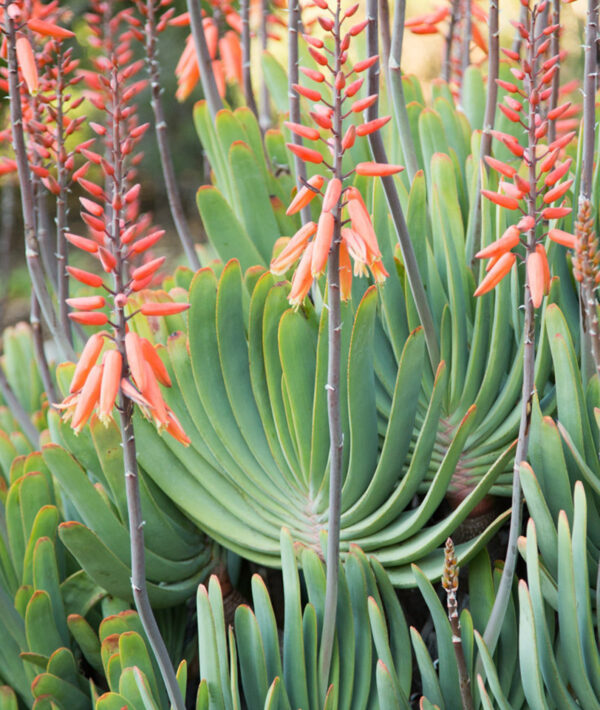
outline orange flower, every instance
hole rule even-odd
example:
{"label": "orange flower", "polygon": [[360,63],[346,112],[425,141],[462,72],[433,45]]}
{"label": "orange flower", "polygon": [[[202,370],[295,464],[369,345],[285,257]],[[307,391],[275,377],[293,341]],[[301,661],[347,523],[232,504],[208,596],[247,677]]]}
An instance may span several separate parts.
{"label": "orange flower", "polygon": [[103,370],[102,365],[94,365],[91,370],[79,395],[71,423],[72,427],[76,433],[79,433],[89,418],[99,398],[101,386]]}
{"label": "orange flower", "polygon": [[342,191],[342,182],[337,178],[332,178],[329,182],[324,196],[322,208],[323,211],[330,211],[335,208],[339,201]]}
{"label": "orange flower", "polygon": [[150,364],[145,360],[143,361],[144,373],[144,386],[141,390],[143,396],[149,403],[151,407],[151,411],[155,424],[159,429],[166,428],[169,423],[166,406],[156,378]]}
{"label": "orange flower", "polygon": [[517,198],[499,194],[490,190],[482,189],[481,194],[495,204],[510,210],[516,210],[519,206],[519,202]]}
{"label": "orange flower", "polygon": [[105,300],[103,296],[90,296],[86,297],[69,298],[65,302],[71,307],[83,311],[91,311],[96,309],[103,308],[106,304]]}
{"label": "orange flower", "polygon": [[118,350],[113,349],[106,352],[103,358],[103,371],[100,392],[100,401],[98,411],[99,420],[107,426],[111,418],[111,414],[119,391],[122,371],[122,356]]}
{"label": "orange flower", "polygon": [[575,235],[556,228],[549,230],[548,235],[551,240],[566,247],[571,249],[575,249],[577,244],[577,238]]}
{"label": "orange flower", "polygon": [[32,47],[28,38],[24,36],[19,36],[16,41],[16,51],[18,64],[28,89],[29,93],[33,95],[37,94],[39,87],[38,73],[35,58]]}
{"label": "orange flower", "polygon": [[191,441],[185,432],[179,421],[173,412],[167,408],[168,419],[168,423],[165,429],[172,436],[186,447],[190,445]]}
{"label": "orange flower", "polygon": [[143,394],[146,383],[145,378],[145,361],[139,337],[135,332],[129,331],[125,337],[125,345],[128,364],[132,376],[138,388]]}
{"label": "orange flower", "polygon": [[99,332],[92,335],[88,340],[82,351],[74,372],[69,391],[74,393],[81,389],[84,384],[91,369],[96,363],[104,344],[104,332]]}
{"label": "orange flower", "polygon": [[332,212],[322,212],[320,217],[314,242],[314,247],[312,251],[311,272],[313,277],[320,275],[324,270],[326,265],[332,242],[335,222]]}
{"label": "orange flower", "polygon": [[343,240],[340,244],[339,255],[339,273],[341,298],[344,302],[351,298],[352,280],[352,265],[346,244]]}
{"label": "orange flower", "polygon": [[381,259],[377,259],[369,267],[375,282],[378,284],[382,284],[389,275],[389,274],[385,268]]}
{"label": "orange flower", "polygon": [[289,216],[298,212],[311,202],[321,189],[324,183],[324,177],[320,175],[315,175],[308,180],[306,184],[299,190],[287,209],[286,214]]}
{"label": "orange flower", "polygon": [[359,276],[363,276],[367,274],[367,249],[366,244],[355,230],[344,227],[341,230],[342,239],[354,261],[354,275]]}
{"label": "orange flower", "polygon": [[188,303],[166,302],[162,302],[160,303],[145,303],[141,305],[140,310],[141,313],[146,316],[165,316],[178,314],[190,308]]}
{"label": "orange flower", "polygon": [[49,36],[59,40],[73,37],[76,35],[71,31],[49,22],[34,18],[30,18],[26,23],[29,28],[34,31],[45,36]]}
{"label": "orange flower", "polygon": [[83,325],[94,325],[98,326],[105,325],[108,321],[108,316],[104,313],[94,312],[76,311],[68,314],[68,317],[73,321]]}
{"label": "orange flower", "polygon": [[359,175],[377,177],[383,177],[396,174],[404,170],[403,166],[384,163],[367,162],[357,163],[356,172]]}
{"label": "orange flower", "polygon": [[143,355],[146,361],[151,367],[154,374],[160,383],[167,387],[171,387],[172,383],[165,366],[153,345],[145,338],[139,338]]}
{"label": "orange flower", "polygon": [[482,295],[492,290],[510,270],[515,262],[517,256],[512,252],[508,252],[501,256],[479,285],[474,294],[476,296]]}
{"label": "orange flower", "polygon": [[353,187],[349,187],[346,194],[348,199],[347,206],[347,210],[351,221],[352,227],[364,241],[367,247],[368,257],[368,262],[381,258],[381,255],[369,213],[366,207],[359,191]]}
{"label": "orange flower", "polygon": [[306,248],[295,273],[292,280],[291,290],[288,299],[290,303],[297,309],[302,303],[309,292],[313,279],[311,272],[311,267],[313,247],[312,241]]}
{"label": "orange flower", "polygon": [[270,262],[270,270],[273,275],[281,275],[286,273],[301,255],[306,247],[310,238],[317,230],[317,224],[312,221],[306,224],[291,238],[278,256]]}
{"label": "orange flower", "polygon": [[508,251],[517,245],[520,240],[520,233],[519,228],[513,225],[508,228],[501,237],[480,251],[476,255],[477,258],[488,258],[498,256]]}
{"label": "orange flower", "polygon": [[538,308],[541,304],[544,295],[545,285],[544,269],[541,256],[537,250],[528,254],[526,263],[527,277],[529,287],[532,301],[534,308]]}

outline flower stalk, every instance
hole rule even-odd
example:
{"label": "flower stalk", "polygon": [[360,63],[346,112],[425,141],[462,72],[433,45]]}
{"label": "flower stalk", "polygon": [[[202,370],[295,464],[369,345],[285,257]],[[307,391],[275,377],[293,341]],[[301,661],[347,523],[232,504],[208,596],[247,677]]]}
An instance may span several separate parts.
{"label": "flower stalk", "polygon": [[448,617],[452,632],[452,643],[457,663],[462,706],[463,710],[475,710],[470,685],[470,680],[463,647],[458,610],[457,596],[459,579],[459,569],[452,539],[448,538],[445,544],[445,561],[442,579],[442,585],[446,592]]}
{"label": "flower stalk", "polygon": [[[320,655],[320,685],[322,697],[326,695],[334,641],[338,595],[339,554],[341,507],[343,437],[341,423],[340,401],[341,321],[340,266],[341,218],[339,198],[332,211],[334,221],[332,243],[329,256],[327,277],[328,333],[327,406],[330,440],[329,521],[327,544],[326,588]],[[334,80],[333,101],[333,120],[334,154],[333,174],[335,179],[343,182],[342,161],[343,156],[342,141],[342,83]],[[335,14],[333,33],[335,43],[333,56],[335,77],[342,75],[341,22],[341,1],[337,0]]]}
{"label": "flower stalk", "polygon": [[[338,588],[343,439],[340,413],[341,301],[351,298],[353,259],[355,275],[371,273],[376,283],[381,283],[387,276],[369,213],[357,187],[343,184],[354,175],[386,177],[400,172],[403,167],[380,162],[363,162],[350,169],[343,164],[345,155],[359,137],[373,135],[390,120],[390,116],[371,120],[359,125],[347,120],[353,114],[360,113],[377,103],[377,91],[360,100],[353,99],[364,83],[363,74],[377,63],[378,55],[372,55],[348,68],[348,51],[352,40],[371,24],[371,17],[342,30],[343,24],[358,11],[358,2],[342,12],[341,1],[337,0],[333,9],[323,0],[317,0],[317,6],[324,12],[317,20],[334,42],[331,48],[318,37],[304,35],[318,70],[301,66],[302,74],[318,85],[319,90],[293,82],[290,90],[314,103],[310,115],[316,126],[306,126],[290,119],[286,125],[293,135],[311,142],[325,141],[333,158],[296,141],[286,145],[298,160],[326,167],[330,175],[325,190],[325,176],[314,175],[303,183],[287,209],[288,215],[304,211],[317,196],[322,197],[321,214],[317,223],[308,220],[271,262],[271,272],[276,275],[284,274],[300,260],[292,280],[289,301],[297,310],[308,295],[314,279],[327,271],[328,343],[327,402],[330,441],[329,464],[329,493],[326,592],[319,659],[319,685],[322,698],[327,694],[335,634]],[[292,3],[290,10],[290,70],[297,70],[297,3]],[[295,115],[299,116],[299,106],[294,103]],[[321,130],[330,135],[327,140],[321,134]],[[330,96],[323,96],[329,88]]]}
{"label": "flower stalk", "polygon": [[[295,124],[300,124],[301,119],[300,108],[300,95],[291,88],[299,83],[299,49],[298,45],[301,20],[299,0],[290,0],[288,15],[288,79],[289,93],[288,91],[290,121]],[[297,188],[299,191],[306,182],[306,166],[300,157],[294,154],[294,164],[296,176]],[[304,207],[301,212],[302,222],[307,223],[311,218],[310,207]],[[292,141],[299,146],[303,145],[302,136],[292,133]]]}
{"label": "flower stalk", "polygon": [[212,63],[204,31],[200,4],[199,0],[187,0],[187,5],[189,16],[191,29],[198,63],[200,70],[200,78],[204,95],[212,117],[215,120],[217,112],[223,108],[223,103],[220,96],[212,69]]}
{"label": "flower stalk", "polygon": [[[492,653],[495,648],[509,600],[517,558],[517,543],[522,521],[522,497],[519,473],[520,464],[527,460],[534,380],[535,356],[535,315],[549,289],[550,273],[541,231],[545,222],[562,218],[572,210],[562,205],[562,199],[572,184],[572,179],[560,180],[568,174],[571,160],[559,161],[561,151],[573,137],[573,133],[564,135],[544,146],[543,141],[547,135],[549,121],[558,116],[568,108],[567,104],[547,111],[547,105],[552,95],[551,79],[558,70],[559,54],[542,61],[550,41],[547,36],[557,29],[540,21],[548,4],[548,0],[527,7],[526,23],[516,26],[524,41],[527,53],[524,61],[514,50],[503,50],[507,57],[521,65],[513,72],[523,86],[497,79],[497,84],[508,92],[499,108],[510,121],[523,127],[527,137],[527,145],[523,146],[513,136],[495,131],[491,133],[503,143],[515,157],[520,158],[523,171],[486,155],[486,164],[501,175],[498,193],[482,189],[482,195],[498,206],[523,214],[517,224],[512,224],[498,240],[477,253],[477,258],[491,258],[486,274],[475,293],[476,297],[492,290],[511,269],[517,258],[524,261],[526,271],[524,289],[524,345],[520,424],[513,471],[512,509],[507,550],[503,572],[494,604],[484,635],[484,640]],[[547,235],[554,241],[564,243],[566,233],[551,228]],[[511,250],[519,245],[523,246],[525,257]]]}
{"label": "flower stalk", "polygon": [[[396,187],[392,176],[382,176],[382,182],[388,206],[395,228],[406,270],[408,280],[420,320],[424,330],[426,344],[432,371],[436,371],[440,358],[439,348],[431,311],[421,276]],[[376,56],[378,49],[378,10],[376,0],[367,0],[366,10],[369,21],[367,28],[367,46],[369,56]],[[392,74],[395,70],[392,62],[397,61],[399,82],[401,80],[399,67],[401,56],[401,38],[403,29],[395,24],[390,59],[390,80],[393,84]],[[373,157],[378,164],[387,163],[387,156],[381,135],[378,131],[369,134],[369,144]],[[373,63],[368,72],[368,95],[377,95],[379,86],[379,72],[377,63]],[[376,100],[366,110],[367,121],[376,120],[378,105]],[[397,4],[395,22],[401,9]],[[399,4],[403,4],[405,0],[399,0]]]}
{"label": "flower stalk", "polygon": [[[48,289],[42,264],[40,259],[39,246],[36,234],[35,207],[32,178],[28,161],[23,129],[23,119],[18,71],[19,65],[17,58],[17,35],[14,21],[6,10],[6,4],[4,16],[4,31],[7,41],[7,55],[10,110],[13,144],[18,171],[24,228],[26,262],[34,290],[40,309],[62,357],[67,358],[74,358],[74,352],[67,336],[62,328]],[[32,51],[31,55],[25,54],[28,62],[27,68],[29,78],[33,83],[34,77],[31,62],[36,66]]]}
{"label": "flower stalk", "polygon": [[[172,154],[168,140],[166,119],[161,95],[162,91],[158,58],[158,34],[157,15],[160,5],[156,0],[146,0],[145,5],[139,4],[140,11],[145,15],[145,31],[144,36],[147,64],[150,81],[151,103],[155,121],[155,133],[166,191],[171,214],[176,230],[190,266],[193,270],[198,270],[200,266],[187,220],[183,208],[181,196],[174,169]],[[161,22],[163,29],[165,23]]]}
{"label": "flower stalk", "polygon": [[409,179],[412,183],[418,170],[416,152],[412,137],[404,93],[402,78],[401,64],[406,4],[406,0],[397,0],[394,13],[392,35],[389,51],[389,57],[387,66],[390,91],[394,108],[394,114],[398,127],[404,158]]}

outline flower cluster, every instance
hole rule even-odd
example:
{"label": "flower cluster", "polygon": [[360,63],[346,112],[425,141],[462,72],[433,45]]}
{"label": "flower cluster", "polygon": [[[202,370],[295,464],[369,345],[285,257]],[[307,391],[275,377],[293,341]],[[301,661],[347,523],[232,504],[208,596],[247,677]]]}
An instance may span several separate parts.
{"label": "flower cluster", "polygon": [[[316,19],[333,41],[332,49],[320,38],[304,35],[310,54],[318,68],[300,67],[300,71],[311,81],[320,86],[320,90],[300,85],[292,86],[296,93],[312,102],[313,127],[290,122],[285,124],[294,135],[315,143],[323,142],[329,150],[323,151],[297,143],[287,143],[288,148],[302,161],[327,167],[332,175],[328,181],[320,174],[313,175],[296,194],[287,210],[288,215],[295,214],[308,205],[319,194],[323,198],[318,222],[311,221],[303,225],[271,262],[270,269],[274,275],[284,274],[300,260],[293,277],[289,301],[297,308],[308,294],[314,278],[324,273],[331,247],[339,243],[339,269],[341,296],[345,301],[350,297],[353,259],[355,275],[364,275],[369,268],[376,282],[382,282],[387,276],[369,213],[358,189],[343,183],[353,175],[372,176],[389,176],[404,170],[401,166],[368,162],[361,163],[343,173],[342,162],[345,154],[354,144],[357,137],[366,136],[380,129],[390,120],[389,116],[374,119],[358,125],[347,119],[368,109],[377,101],[377,93],[358,100],[354,98],[361,88],[364,80],[361,75],[379,60],[376,55],[348,66],[348,51],[352,40],[366,29],[368,19],[351,25],[342,36],[342,25],[357,12],[359,5],[355,4],[342,14],[338,3],[336,11],[331,10],[325,0],[319,0],[314,3],[325,12]],[[329,96],[325,95],[324,87],[330,88]]]}
{"label": "flower cluster", "polygon": [[[496,131],[491,132],[521,163],[518,168],[491,157],[485,157],[488,166],[500,175],[498,191],[482,190],[482,195],[498,206],[523,214],[518,222],[508,228],[500,238],[479,252],[476,257],[490,259],[486,269],[487,273],[474,294],[479,296],[493,289],[511,269],[518,256],[512,249],[521,243],[525,244],[527,281],[534,308],[539,307],[549,287],[550,275],[545,247],[542,240],[545,235],[538,233],[538,227],[544,222],[561,219],[571,212],[571,208],[563,202],[574,180],[568,177],[572,160],[564,156],[564,149],[576,135],[574,131],[564,133],[545,146],[543,142],[548,132],[549,124],[568,114],[571,107],[569,102],[553,107],[548,105],[552,95],[552,81],[560,60],[560,54],[545,58],[550,45],[550,36],[559,30],[559,25],[545,26],[540,32],[536,31],[536,18],[544,11],[547,4],[545,0],[528,9],[527,24],[517,23],[517,28],[526,43],[528,57],[522,61],[517,53],[506,49],[502,50],[508,59],[517,64],[511,71],[517,83],[497,79],[498,85],[506,91],[504,102],[498,107],[511,122],[523,128],[528,139],[525,146],[513,135]],[[570,247],[574,244],[574,236],[553,227],[547,233],[551,240]]]}
{"label": "flower cluster", "polygon": [[[475,0],[462,0],[462,2],[451,2],[452,10],[449,5],[436,6],[432,11],[414,16],[405,21],[405,26],[412,33],[420,36],[424,35],[443,34],[446,38],[446,49],[448,66],[447,71],[447,78],[454,94],[458,94],[462,81],[463,68],[465,58],[462,53],[468,52],[468,63],[471,62],[472,47],[471,42],[478,50],[482,62],[488,54],[488,45],[486,35],[486,28],[488,21],[487,13],[481,8]],[[466,38],[467,32],[465,24],[470,12],[470,36]],[[465,48],[465,37],[470,45]]]}
{"label": "flower cluster", "polygon": [[[83,98],[74,99],[67,91],[82,80],[76,72],[78,61],[72,58],[72,48],[64,49],[63,41],[75,36],[73,32],[57,24],[63,18],[55,2],[47,6],[35,5],[29,8],[17,2],[9,5],[7,10],[19,28],[16,37],[16,52],[19,71],[22,78],[21,87],[21,103],[27,147],[28,160],[34,182],[40,181],[53,195],[59,196],[64,189],[68,173],[74,169],[75,152],[66,152],[65,145],[67,138],[75,133],[85,119],[81,117],[70,119],[69,114],[81,105]],[[0,82],[1,89],[8,91],[8,80],[3,78]],[[2,134],[2,139],[7,141],[11,139],[10,130]],[[8,68],[3,66],[1,73],[7,78]],[[50,171],[56,165],[56,178]],[[17,164],[10,160],[15,170]]]}
{"label": "flower cluster", "polygon": [[[203,11],[203,27],[207,46],[211,62],[211,67],[219,93],[223,99],[225,95],[227,82],[234,82],[241,86],[243,85],[241,36],[242,32],[242,20],[239,14],[227,0],[211,0],[212,16]],[[200,68],[192,35],[187,37],[185,46],[175,70],[178,85],[176,97],[183,102],[190,94],[200,79]],[[171,26],[189,26],[190,22],[189,13],[186,12],[168,21]],[[267,22],[271,27],[279,25],[285,27],[285,22],[275,14],[270,13],[267,18]],[[254,2],[250,6],[255,15],[261,12],[260,3]],[[281,40],[280,36],[272,29],[266,34],[270,39]],[[280,7],[285,7],[285,3],[278,0],[275,4]]]}
{"label": "flower cluster", "polygon": [[[144,316],[162,316],[180,313],[188,308],[188,304],[169,302],[142,303],[138,310],[129,313],[131,295],[148,287],[164,261],[164,257],[153,258],[137,266],[135,261],[157,243],[164,234],[163,230],[150,229],[150,218],[139,214],[140,183],[133,183],[138,158],[135,149],[148,125],[137,126],[135,99],[143,83],[134,79],[143,64],[134,60],[129,44],[132,37],[130,12],[125,10],[107,19],[98,11],[89,19],[94,30],[94,44],[107,52],[95,59],[96,72],[86,72],[87,97],[106,120],[89,124],[104,143],[100,152],[94,152],[90,140],[80,151],[101,173],[103,185],[78,175],[78,183],[89,196],[80,198],[83,209],[81,216],[89,231],[89,236],[67,233],[67,239],[74,246],[97,259],[102,269],[113,281],[109,286],[98,273],[70,266],[67,271],[74,279],[96,290],[95,294],[71,298],[66,302],[74,309],[68,316],[81,325],[111,326],[112,330],[95,333],[87,341],[75,370],[68,395],[61,406],[75,431],[79,433],[95,409],[101,421],[109,420],[120,393],[122,408],[135,401],[155,423],[186,445],[189,441],[173,412],[165,405],[159,385],[170,386],[170,380],[162,361],[152,344],[129,329],[129,320],[139,312]],[[121,29],[123,19],[128,27]]]}

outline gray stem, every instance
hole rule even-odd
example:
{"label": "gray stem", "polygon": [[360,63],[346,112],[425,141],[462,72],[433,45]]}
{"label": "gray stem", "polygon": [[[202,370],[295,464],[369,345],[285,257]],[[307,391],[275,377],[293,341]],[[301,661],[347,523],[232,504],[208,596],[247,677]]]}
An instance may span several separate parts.
{"label": "gray stem", "polygon": [[[433,372],[435,372],[439,363],[440,355],[433,319],[411,241],[393,176],[381,177],[390,214],[396,230],[409,284],[420,320],[424,330],[425,339]],[[370,21],[367,27],[367,54],[371,56],[378,53],[377,0],[367,0],[366,13]],[[376,162],[387,163],[387,156],[380,133],[377,131],[369,135],[370,148]],[[377,62],[368,71],[368,94],[379,93],[379,68]],[[368,121],[378,117],[378,100],[366,112]]]}
{"label": "gray stem", "polygon": [[[326,582],[326,591],[320,652],[320,687],[323,700],[327,692],[335,632],[338,598],[338,589],[342,475],[343,436],[341,423],[340,400],[341,318],[339,264],[339,246],[341,238],[341,204],[339,200],[334,212],[334,226],[333,243],[328,261],[327,294],[328,316],[328,342],[327,405],[330,440],[329,462],[330,466]],[[334,114],[333,118],[334,152],[334,176],[343,181],[342,160],[343,155],[342,140],[343,121],[341,89],[336,87],[334,82],[333,98]],[[335,39],[333,76],[336,77],[342,68],[341,53],[341,0],[337,0],[333,33]]]}
{"label": "gray stem", "polygon": [[200,264],[184,212],[167,133],[167,127],[161,95],[160,70],[157,54],[157,38],[154,0],[146,0],[146,53],[150,78],[151,96],[151,104],[155,120],[155,133],[168,200],[172,218],[188,261],[193,270],[199,270]]}
{"label": "gray stem", "polygon": [[197,59],[200,69],[200,78],[204,95],[208,105],[211,115],[214,120],[218,111],[223,108],[223,104],[219,94],[212,69],[211,62],[203,27],[202,18],[199,0],[187,0],[187,6],[190,17],[190,24],[196,51]]}
{"label": "gray stem", "polygon": [[388,71],[390,91],[394,108],[395,119],[397,124],[403,153],[409,180],[412,182],[418,170],[417,158],[410,127],[403,87],[401,66],[406,0],[396,0],[391,43],[389,50]]}
{"label": "gray stem", "polygon": [[66,359],[75,360],[75,354],[72,347],[61,328],[51,296],[48,290],[40,257],[35,228],[35,205],[23,131],[23,124],[16,52],[16,32],[13,20],[5,12],[5,28],[8,48],[8,76],[10,104],[10,113],[13,142],[19,177],[24,229],[26,260],[32,284],[44,318],[62,356]]}

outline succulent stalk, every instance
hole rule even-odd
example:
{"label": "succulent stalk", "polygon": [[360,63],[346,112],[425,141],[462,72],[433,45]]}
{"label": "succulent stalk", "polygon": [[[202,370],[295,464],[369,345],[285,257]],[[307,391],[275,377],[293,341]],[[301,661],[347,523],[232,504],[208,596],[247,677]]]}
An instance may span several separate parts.
{"label": "succulent stalk", "polygon": [[[299,124],[301,119],[300,108],[300,96],[291,88],[299,82],[299,69],[298,36],[301,18],[299,0],[290,0],[288,15],[288,82],[289,114],[291,123]],[[306,182],[306,171],[305,164],[298,155],[294,154],[294,163],[297,185],[299,191]],[[311,218],[311,209],[307,206],[301,210],[302,223],[308,223]],[[292,132],[292,140],[296,145],[303,146],[302,137]]]}
{"label": "succulent stalk", "polygon": [[[135,605],[155,656],[172,706],[178,710],[184,710],[185,706],[165,644],[160,632],[149,601],[146,585],[145,564],[144,527],[139,488],[135,438],[133,426],[133,402],[120,387],[119,416],[123,451],[131,553],[131,583]],[[121,224],[124,217],[123,208],[126,190],[124,171],[125,156],[123,152],[125,137],[122,132],[121,111],[114,110],[112,114],[112,165],[114,169],[112,197],[113,204],[112,221],[108,243],[109,249],[115,260],[113,271],[114,294],[124,294],[127,280],[125,272],[126,260],[120,244]],[[121,357],[123,378],[131,373],[125,341],[127,330],[126,302],[116,301],[115,305],[116,319],[114,333],[116,347]],[[120,107],[122,103],[119,72],[115,63],[112,70],[111,85],[113,107]]]}
{"label": "succulent stalk", "polygon": [[35,207],[32,180],[28,162],[23,129],[23,119],[19,84],[17,54],[16,46],[17,40],[14,20],[5,11],[5,25],[4,30],[7,42],[8,82],[9,86],[10,112],[14,151],[18,170],[24,228],[26,260],[31,281],[44,318],[60,352],[62,357],[72,359],[75,354],[67,336],[62,328],[46,283],[45,276],[39,253],[39,245],[36,237],[35,220]]}
{"label": "succulent stalk", "polygon": [[[483,130],[480,149],[479,163],[491,154],[492,131],[494,127],[497,105],[498,89],[497,80],[499,72],[499,0],[490,0],[489,5],[488,24],[488,72]],[[481,210],[482,204],[479,195],[482,185],[482,176],[479,168],[477,176],[477,185],[474,217],[472,221],[472,231],[469,243],[472,247],[467,255],[467,262],[473,266],[474,254],[479,251],[481,243]]]}
{"label": "succulent stalk", "polygon": [[[482,190],[483,195],[496,204],[509,210],[520,210],[524,215],[518,223],[509,227],[502,237],[476,254],[477,258],[493,258],[488,271],[474,295],[481,295],[492,289],[511,269],[518,256],[511,250],[521,242],[525,248],[526,278],[524,288],[524,346],[520,425],[513,471],[512,511],[505,563],[497,594],[484,636],[487,647],[493,652],[499,635],[511,591],[517,556],[517,543],[522,523],[522,499],[519,468],[527,460],[534,381],[535,353],[535,314],[549,288],[550,276],[545,248],[537,231],[545,221],[559,219],[570,213],[571,209],[562,205],[551,206],[562,199],[574,180],[559,181],[568,173],[571,161],[558,162],[559,151],[574,137],[573,133],[564,135],[544,147],[541,142],[547,134],[549,121],[568,108],[566,104],[543,114],[542,107],[552,96],[551,80],[557,71],[558,53],[541,63],[541,58],[550,41],[547,36],[554,30],[539,19],[548,4],[547,0],[527,8],[527,23],[516,26],[527,47],[527,55],[516,74],[522,77],[523,88],[509,82],[496,80],[508,93],[500,109],[510,121],[521,125],[527,134],[527,147],[523,147],[512,136],[494,131],[494,135],[517,157],[522,158],[529,178],[523,179],[515,168],[487,156],[485,161],[504,178],[514,179],[514,184],[501,180],[499,193]],[[547,232],[552,240],[562,244],[572,244],[576,238],[556,228]],[[519,55],[512,50],[503,50],[512,61],[520,61]],[[526,117],[523,102],[519,99],[525,99],[527,103]],[[526,202],[526,211],[521,206],[521,201]]]}
{"label": "succulent stalk", "polygon": [[[326,582],[326,591],[320,652],[320,685],[322,697],[326,695],[334,641],[338,596],[339,555],[342,477],[343,436],[341,422],[339,386],[340,382],[341,338],[340,249],[341,235],[341,209],[339,199],[333,210],[334,224],[331,250],[329,255],[327,279],[328,289],[328,342],[327,405],[330,439],[330,466]],[[342,162],[343,155],[342,142],[342,86],[334,80],[333,101],[333,118],[334,153],[333,172],[334,178],[343,181]],[[334,15],[334,25],[333,76],[343,75],[341,40],[341,0],[337,0]]]}
{"label": "succulent stalk", "polygon": [[[560,59],[559,61],[559,68],[555,73],[552,79],[552,92],[548,107],[550,111],[558,106],[560,79]],[[551,34],[550,56],[554,56],[559,53],[560,47],[560,28]],[[552,0],[552,7],[551,24],[560,26],[560,4],[561,0]],[[550,120],[548,130],[548,138],[550,142],[556,140],[556,120]]]}
{"label": "succulent stalk", "polygon": [[442,585],[446,592],[448,617],[452,632],[452,642],[458,668],[460,691],[463,710],[475,710],[471,692],[469,674],[467,668],[462,641],[458,611],[457,596],[459,577],[459,569],[452,539],[448,538],[445,544],[445,561],[442,579]]}
{"label": "succulent stalk", "polygon": [[380,21],[381,55],[381,63],[387,73],[389,67],[389,62],[391,50],[392,37],[391,32],[391,24],[389,0],[379,0],[378,7]]}
{"label": "succulent stalk", "polygon": [[442,78],[446,83],[450,83],[452,77],[453,67],[453,55],[455,34],[460,18],[460,12],[461,0],[451,0],[451,7],[450,20],[448,30],[446,37],[444,53],[444,58],[442,66]]}
{"label": "succulent stalk", "polygon": [[[425,335],[429,357],[433,372],[436,371],[440,358],[439,348],[431,311],[419,270],[400,201],[392,176],[384,176],[382,180],[388,206],[395,227],[411,290]],[[398,0],[394,22],[394,30],[390,60],[390,85],[399,80],[401,87],[401,80],[399,68],[402,42],[403,22],[401,15],[404,0]],[[377,0],[367,0],[367,16],[369,20],[367,32],[368,55],[375,56],[378,50],[377,11]],[[383,141],[379,132],[369,133],[369,142],[372,154],[377,163],[387,163],[387,156]],[[376,63],[369,68],[369,94],[374,95],[378,93],[379,79],[379,71]],[[377,115],[378,105],[375,101],[366,111],[367,119],[374,120]],[[397,65],[397,79],[393,76],[396,70],[394,61]],[[402,21],[401,25],[395,24]]]}
{"label": "succulent stalk", "polygon": [[251,65],[251,39],[249,13],[249,0],[241,0],[240,6],[240,10],[242,25],[242,33],[241,37],[242,57],[243,89],[247,105],[258,119],[258,110],[255,98],[252,84]]}
{"label": "succulent stalk", "polygon": [[411,133],[403,87],[402,78],[401,64],[406,4],[406,0],[397,0],[395,7],[391,42],[389,50],[388,64],[383,64],[384,68],[387,67],[389,80],[389,88],[394,108],[394,113],[399,132],[406,167],[411,183],[418,169],[416,153]]}
{"label": "succulent stalk", "polygon": [[[356,274],[363,275],[370,270],[376,283],[381,283],[387,276],[369,213],[358,188],[343,183],[354,174],[385,178],[403,170],[402,166],[379,162],[363,162],[344,173],[343,155],[353,146],[357,137],[373,136],[391,117],[376,117],[358,126],[353,121],[344,129],[344,120],[353,114],[359,114],[377,103],[377,91],[348,105],[343,104],[356,95],[365,81],[361,75],[378,63],[378,55],[374,54],[348,68],[348,51],[353,39],[374,21],[370,17],[349,27],[342,36],[342,24],[357,12],[359,4],[354,4],[342,14],[341,0],[336,0],[335,9],[330,8],[326,0],[317,0],[316,5],[325,12],[317,18],[321,26],[334,42],[332,50],[319,38],[305,35],[310,54],[319,69],[302,67],[302,73],[321,87],[331,89],[330,100],[325,99],[321,91],[295,83],[291,89],[314,103],[314,111],[310,114],[317,128],[290,121],[285,124],[294,135],[313,141],[323,140],[319,129],[329,132],[333,160],[330,164],[319,151],[294,142],[286,144],[290,151],[302,161],[325,166],[331,175],[325,191],[320,191],[326,181],[322,175],[313,175],[296,194],[287,210],[288,215],[298,213],[320,194],[324,198],[318,224],[309,221],[293,236],[271,263],[271,272],[277,275],[284,274],[300,259],[292,281],[289,301],[298,310],[308,294],[314,279],[327,270],[328,348],[327,407],[330,436],[328,530],[326,591],[319,663],[320,692],[324,699],[327,693],[335,633],[335,625],[337,612],[343,440],[340,413],[341,301],[351,298],[353,258]],[[298,59],[292,43],[290,64],[293,68]],[[292,39],[296,30],[295,19],[290,19]],[[341,213],[345,209],[349,219],[344,221]],[[297,8],[293,3],[290,15]]]}
{"label": "succulent stalk", "polygon": [[146,22],[145,27],[145,46],[148,69],[150,79],[151,103],[155,121],[155,133],[166,191],[172,218],[189,264],[193,270],[198,270],[200,266],[187,220],[185,216],[172,158],[172,154],[167,135],[167,126],[161,94],[160,70],[157,49],[158,37],[156,17],[157,8],[155,0],[146,0],[145,9]]}
{"label": "succulent stalk", "polygon": [[58,193],[56,197],[56,248],[57,270],[57,294],[62,328],[72,344],[71,323],[68,317],[68,307],[66,301],[69,295],[68,274],[66,267],[68,263],[68,250],[65,235],[67,228],[67,172],[65,167],[66,155],[63,116],[64,118],[64,97],[65,85],[63,71],[64,56],[59,42],[56,57],[56,66],[57,70],[56,85],[56,128],[55,132],[57,148],[56,153],[57,177]]}
{"label": "succulent stalk", "polygon": [[204,32],[200,4],[199,0],[187,0],[187,4],[190,20],[190,24],[197,57],[198,64],[200,68],[200,78],[204,95],[212,117],[214,120],[218,111],[224,107],[218,91],[211,65],[211,60]]}

